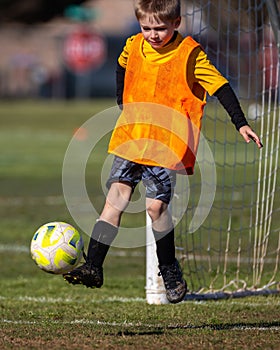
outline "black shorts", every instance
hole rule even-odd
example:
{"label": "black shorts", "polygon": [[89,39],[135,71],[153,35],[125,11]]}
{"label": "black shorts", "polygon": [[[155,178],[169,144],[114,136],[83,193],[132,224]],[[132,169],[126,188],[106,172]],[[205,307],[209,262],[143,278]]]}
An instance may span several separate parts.
{"label": "black shorts", "polygon": [[132,162],[122,158],[115,156],[112,166],[111,172],[109,178],[107,182],[108,189],[112,183],[117,182],[121,182],[126,183],[131,187],[133,191],[137,185],[141,180],[146,189],[146,197],[160,200],[168,204],[172,198],[174,190],[176,183],[176,171],[156,166],[148,166]]}

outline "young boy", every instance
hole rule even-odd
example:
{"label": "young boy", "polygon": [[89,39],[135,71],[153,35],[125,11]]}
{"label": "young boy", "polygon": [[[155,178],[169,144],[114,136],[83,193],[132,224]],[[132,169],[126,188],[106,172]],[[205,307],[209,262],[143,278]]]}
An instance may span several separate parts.
{"label": "young boy", "polygon": [[[195,161],[195,154],[199,140],[200,125],[206,98],[206,92],[217,97],[228,113],[236,128],[248,143],[252,138],[260,149],[262,147],[259,137],[253,132],[246,120],[236,97],[228,82],[209,61],[199,44],[190,37],[184,39],[177,31],[181,21],[180,12],[180,0],[135,0],[135,13],[142,32],[129,38],[118,60],[117,71],[117,102],[123,110],[111,138],[109,152],[115,155],[110,176],[107,184],[109,189],[105,205],[99,219],[95,225],[90,240],[85,264],[64,275],[65,280],[73,284],[82,284],[88,287],[101,287],[103,283],[103,263],[109,248],[117,234],[122,214],[126,209],[136,185],[142,180],[146,190],[146,209],[152,221],[152,227],[156,243],[159,268],[166,290],[167,299],[172,303],[178,303],[183,299],[187,291],[187,286],[178,262],[175,257],[174,229],[168,208],[176,181],[176,172],[184,170],[186,174],[192,174]],[[181,136],[174,139],[174,133],[167,127],[177,123],[177,130],[183,130],[182,134],[191,132],[191,137],[186,137],[186,145],[182,145]],[[154,112],[151,103],[162,107],[163,114]],[[186,125],[177,115],[185,115]],[[165,107],[175,113],[164,112]],[[169,121],[163,128],[163,119]],[[175,154],[175,161],[170,155]]]}

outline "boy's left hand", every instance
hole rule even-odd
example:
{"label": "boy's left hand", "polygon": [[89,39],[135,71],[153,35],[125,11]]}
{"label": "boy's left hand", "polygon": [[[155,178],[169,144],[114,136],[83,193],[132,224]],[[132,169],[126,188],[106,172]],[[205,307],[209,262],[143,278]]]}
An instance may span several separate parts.
{"label": "boy's left hand", "polygon": [[250,142],[250,139],[254,141],[257,145],[259,149],[263,147],[263,145],[260,140],[257,134],[253,131],[249,125],[244,125],[246,126],[242,126],[239,130],[240,134],[243,136],[244,140],[248,143]]}

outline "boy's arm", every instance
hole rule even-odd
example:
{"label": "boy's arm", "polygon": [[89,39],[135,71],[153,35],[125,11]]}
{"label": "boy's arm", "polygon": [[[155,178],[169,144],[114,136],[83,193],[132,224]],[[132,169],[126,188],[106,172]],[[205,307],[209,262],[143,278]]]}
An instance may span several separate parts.
{"label": "boy's arm", "polygon": [[248,123],[241,108],[240,104],[233,90],[229,84],[227,84],[229,83],[225,84],[217,90],[214,94],[230,116],[232,122],[235,126],[238,131],[243,126],[248,125]]}
{"label": "boy's arm", "polygon": [[246,142],[249,143],[251,138],[256,144],[259,148],[263,147],[262,143],[261,143],[259,138],[256,133],[252,130],[247,121],[242,110],[239,102],[233,90],[230,85],[226,83],[215,92],[213,96],[216,96],[227,112],[231,118],[231,120],[239,132],[243,137]]}
{"label": "boy's arm", "polygon": [[117,104],[119,105],[120,109],[122,109],[123,99],[124,81],[125,75],[125,68],[124,68],[118,63],[117,62],[116,73],[116,88]]}
{"label": "boy's arm", "polygon": [[245,117],[238,100],[234,92],[228,82],[216,68],[209,60],[205,52],[200,48],[194,51],[195,68],[194,75],[195,79],[211,96],[215,95],[226,110],[236,128],[243,137],[246,142],[250,142],[250,139],[254,140],[260,149],[262,146],[259,137],[255,134],[249,125]]}
{"label": "boy's arm", "polygon": [[123,97],[124,83],[126,67],[129,55],[131,50],[131,46],[135,37],[135,35],[130,36],[132,37],[127,38],[125,45],[117,61],[116,74],[116,88],[117,104],[119,105],[120,109],[122,109],[123,101]]}

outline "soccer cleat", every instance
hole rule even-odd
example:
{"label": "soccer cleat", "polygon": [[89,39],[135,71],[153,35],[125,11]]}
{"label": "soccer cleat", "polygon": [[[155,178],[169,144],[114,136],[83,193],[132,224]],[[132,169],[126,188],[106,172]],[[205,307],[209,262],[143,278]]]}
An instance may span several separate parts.
{"label": "soccer cleat", "polygon": [[172,303],[178,303],[183,300],[187,291],[187,286],[186,282],[183,278],[182,272],[179,264],[177,260],[172,264],[170,265],[162,265],[158,267],[160,271],[159,275],[161,275],[163,279],[166,291],[166,296],[169,302]]}
{"label": "soccer cleat", "polygon": [[82,284],[90,288],[95,288],[93,287],[100,288],[103,284],[103,269],[104,268],[100,267],[93,266],[91,262],[86,262],[81,266],[67,273],[63,274],[64,279],[70,283],[75,285],[78,284]]}

